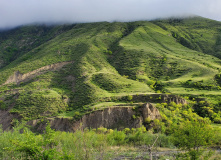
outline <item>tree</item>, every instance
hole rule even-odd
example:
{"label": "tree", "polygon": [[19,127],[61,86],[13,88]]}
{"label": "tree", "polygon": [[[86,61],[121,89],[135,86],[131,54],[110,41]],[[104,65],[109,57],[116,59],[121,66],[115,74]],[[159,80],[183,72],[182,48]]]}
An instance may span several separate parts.
{"label": "tree", "polygon": [[191,160],[195,160],[199,158],[199,157],[202,152],[203,147],[207,146],[212,143],[211,142],[214,136],[212,128],[210,127],[208,123],[196,121],[187,121],[175,129],[173,136],[174,136],[175,144],[180,148],[186,151],[188,151],[188,153],[191,158]]}

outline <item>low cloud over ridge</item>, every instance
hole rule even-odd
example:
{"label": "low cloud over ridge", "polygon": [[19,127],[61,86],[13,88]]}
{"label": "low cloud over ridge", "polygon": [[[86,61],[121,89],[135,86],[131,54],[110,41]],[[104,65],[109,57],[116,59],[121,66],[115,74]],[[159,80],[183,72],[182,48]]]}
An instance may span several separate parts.
{"label": "low cloud over ridge", "polygon": [[68,23],[83,22],[112,21],[125,21],[144,20],[148,20],[156,18],[163,18],[173,16],[179,16],[193,14],[221,21],[221,9],[220,11],[221,4],[221,0],[153,0],[0,0],[0,28],[4,28],[13,27],[26,24],[35,23]]}

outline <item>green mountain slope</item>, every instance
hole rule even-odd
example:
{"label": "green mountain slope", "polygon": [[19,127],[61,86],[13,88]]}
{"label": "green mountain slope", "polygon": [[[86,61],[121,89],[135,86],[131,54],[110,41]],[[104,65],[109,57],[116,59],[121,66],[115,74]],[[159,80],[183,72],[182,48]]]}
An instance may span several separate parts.
{"label": "green mountain slope", "polygon": [[[213,100],[215,100],[218,105],[221,94],[220,90],[221,48],[221,22],[214,21],[198,17],[193,18],[160,20],[145,22],[138,22],[122,23],[118,22],[110,23],[106,22],[82,24],[47,27],[45,26],[35,26],[21,27],[13,30],[0,33],[0,65],[0,91],[1,109],[10,109],[10,112],[18,113],[26,119],[34,119],[48,116],[57,115],[62,112],[67,113],[62,115],[72,116],[78,112],[83,114],[92,110],[94,106],[101,103],[121,101],[122,97],[126,96],[129,100],[131,95],[138,95],[161,93],[169,93],[183,95],[198,95],[202,97],[206,96]],[[61,66],[62,62],[69,62]],[[220,109],[217,105],[217,114]]]}

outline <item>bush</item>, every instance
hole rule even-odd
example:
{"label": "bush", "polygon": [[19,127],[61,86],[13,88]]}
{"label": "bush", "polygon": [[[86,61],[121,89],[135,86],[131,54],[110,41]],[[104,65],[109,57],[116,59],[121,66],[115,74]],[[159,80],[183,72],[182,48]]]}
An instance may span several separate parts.
{"label": "bush", "polygon": [[125,138],[126,140],[126,135],[123,131],[119,131],[115,130],[113,132],[107,135],[107,140],[110,145],[121,145],[126,143]]}
{"label": "bush", "polygon": [[19,152],[23,153],[26,158],[27,159],[31,158],[32,159],[53,159],[58,156],[55,148],[54,147],[58,144],[55,138],[55,132],[50,128],[50,124],[47,125],[45,132],[41,137],[41,135],[37,136],[28,129],[26,128],[25,127],[21,138],[16,137],[12,137],[11,140],[12,146],[10,147],[5,148],[6,151],[12,151]]}
{"label": "bush", "polygon": [[0,101],[0,109],[5,110],[7,108],[5,103],[1,100]]}
{"label": "bush", "polygon": [[182,149],[188,151],[188,153],[193,160],[198,159],[201,154],[201,150],[202,148],[211,144],[213,139],[214,133],[212,129],[208,124],[197,121],[186,121],[181,125],[176,127],[174,134],[173,133],[174,139],[174,141],[177,146]]}
{"label": "bush", "polygon": [[128,95],[127,98],[128,101],[130,101],[134,98],[133,97],[132,95]]}

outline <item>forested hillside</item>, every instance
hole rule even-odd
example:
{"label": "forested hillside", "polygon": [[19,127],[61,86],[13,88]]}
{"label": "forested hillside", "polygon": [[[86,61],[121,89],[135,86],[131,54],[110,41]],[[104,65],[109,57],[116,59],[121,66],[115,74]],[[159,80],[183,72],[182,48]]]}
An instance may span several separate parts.
{"label": "forested hillside", "polygon": [[[83,105],[91,106],[97,103],[103,102],[116,97],[131,95],[155,93],[168,93],[188,96],[193,95],[219,100],[220,93],[220,78],[221,60],[219,59],[221,55],[220,44],[220,22],[218,22],[198,17],[193,18],[179,19],[158,20],[147,22],[137,22],[123,23],[117,22],[111,23],[105,22],[84,24],[53,26],[26,26],[7,31],[1,32],[0,36],[1,40],[0,48],[1,62],[0,76],[2,105],[5,109],[13,104],[13,111],[35,118],[31,113],[23,113],[33,110],[33,114],[40,114],[52,109],[55,115],[60,111],[83,109]],[[60,63],[62,62],[71,62],[59,68],[50,68],[48,65]],[[56,99],[57,103],[52,104],[48,108],[41,104],[47,104],[52,99]],[[44,67],[41,71],[37,69]],[[12,77],[15,72],[17,76]],[[22,79],[17,78],[23,75]],[[35,99],[35,101],[30,101],[30,99]]]}
{"label": "forested hillside", "polygon": [[[25,119],[26,122],[36,120],[37,126],[41,123],[45,123],[46,119],[51,121],[66,118],[75,123],[85,115],[107,108],[116,107],[131,107],[134,113],[131,119],[138,119],[141,113],[140,109],[144,103],[152,103],[159,111],[162,118],[158,120],[148,119],[143,120],[144,125],[155,133],[159,132],[171,136],[174,131],[174,126],[181,124],[188,126],[188,121],[199,121],[220,128],[221,119],[221,22],[199,17],[190,17],[188,18],[174,18],[149,21],[125,22],[107,22],[87,23],[68,25],[47,26],[39,25],[22,26],[14,29],[0,32],[0,120],[4,130],[10,129]],[[132,143],[130,136],[126,138],[126,134],[139,133],[129,129],[124,132],[125,136],[121,144]],[[213,144],[220,145],[219,139],[213,140]],[[111,137],[112,132],[108,131]],[[137,140],[140,144],[142,140]]]}

